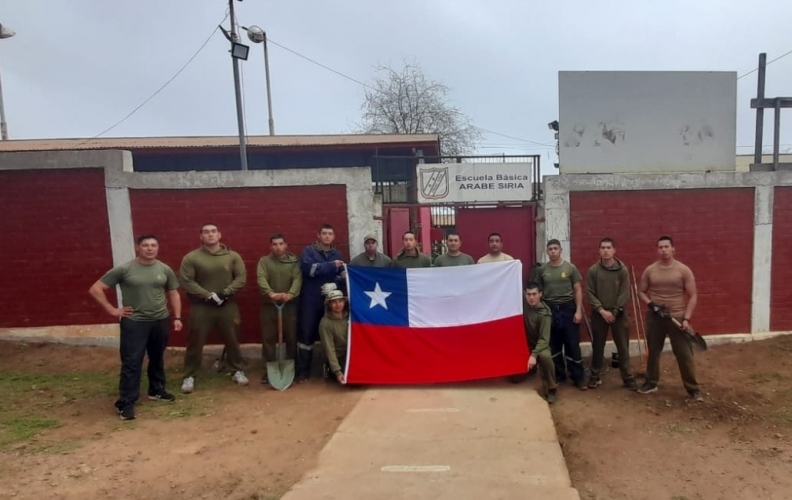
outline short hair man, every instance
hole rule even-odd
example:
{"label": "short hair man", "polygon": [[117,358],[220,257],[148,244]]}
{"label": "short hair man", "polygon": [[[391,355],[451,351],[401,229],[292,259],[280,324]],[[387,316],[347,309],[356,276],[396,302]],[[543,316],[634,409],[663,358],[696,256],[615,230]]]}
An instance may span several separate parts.
{"label": "short hair man", "polygon": [[378,250],[378,244],[377,237],[374,233],[364,236],[364,251],[351,259],[349,265],[354,266],[388,268],[393,267],[393,260]]}
{"label": "short hair man", "polygon": [[514,260],[512,256],[502,252],[503,240],[501,234],[495,232],[488,234],[489,253],[481,257],[477,262],[479,264]]}
{"label": "short hair man", "polygon": [[319,332],[326,358],[325,373],[328,378],[331,373],[333,378],[341,384],[345,383],[345,373],[349,320],[349,313],[346,309],[346,298],[341,290],[333,290],[328,293],[325,300],[326,306],[326,312],[319,325]]}
{"label": "short hair man", "polygon": [[[275,351],[278,338],[278,312],[276,304],[281,307],[283,338],[286,348],[288,359],[294,359],[296,355],[296,341],[298,298],[303,281],[298,257],[289,251],[285,236],[278,233],[270,237],[270,253],[259,259],[257,269],[257,282],[261,298],[260,314],[262,341],[262,358],[265,363],[277,360]],[[265,384],[269,383],[265,369],[261,382]]]}
{"label": "short hair man", "polygon": [[310,376],[314,344],[319,340],[318,326],[324,314],[324,298],[322,294],[322,286],[331,283],[342,287],[345,279],[343,254],[334,247],[335,235],[334,228],[329,224],[323,224],[318,232],[316,242],[306,247],[303,252],[300,259],[300,269],[303,275],[297,336],[296,381],[300,383],[307,381]]}
{"label": "short hair man", "polygon": [[525,299],[523,306],[523,314],[528,344],[531,353],[527,367],[527,372],[537,365],[543,384],[543,395],[550,404],[557,402],[557,385],[553,360],[549,346],[551,332],[552,316],[550,310],[542,300],[543,291],[537,282],[529,282],[526,286],[524,291]]}
{"label": "short hair man", "polygon": [[394,258],[394,267],[405,268],[426,268],[432,266],[430,257],[420,252],[417,246],[416,234],[411,231],[407,231],[402,235],[403,248]]}
{"label": "short hair man", "polygon": [[657,241],[658,260],[645,269],[639,287],[639,297],[651,310],[646,319],[646,324],[648,356],[646,381],[637,392],[645,394],[657,391],[660,373],[660,356],[663,349],[666,336],[670,338],[672,350],[677,361],[684,386],[693,401],[703,401],[696,378],[693,349],[686,333],[672,323],[671,317],[677,318],[685,329],[691,327],[689,323],[697,304],[697,290],[694,276],[689,267],[676,260],[674,242],[670,236],[661,236]]}
{"label": "short hair man", "polygon": [[[167,306],[168,299],[173,310],[173,330],[178,331],[182,330],[181,313],[181,302],[178,290],[179,282],[172,269],[157,259],[159,245],[156,236],[144,235],[136,239],[136,258],[113,268],[91,286],[89,293],[109,314],[120,321],[120,345],[121,369],[119,385],[119,396],[115,405],[122,421],[135,419],[135,404],[139,397],[140,385],[144,356],[148,354],[148,399],[172,402],[176,398],[166,391],[166,377],[164,367],[164,352],[168,342],[171,322]],[[120,285],[122,307],[117,308],[107,300],[106,291],[116,285]]]}
{"label": "short hair man", "polygon": [[591,373],[588,384],[589,389],[594,389],[601,385],[600,373],[602,369],[605,345],[609,329],[618,352],[620,374],[625,388],[635,391],[637,387],[631,368],[629,342],[629,317],[627,313],[627,305],[630,297],[629,274],[626,266],[616,257],[615,240],[605,237],[599,243],[600,260],[589,268],[587,278],[587,297],[592,309],[592,350]]}
{"label": "short hair man", "polygon": [[475,264],[474,259],[469,255],[461,251],[461,238],[458,232],[454,231],[449,231],[446,235],[446,242],[448,249],[446,253],[439,256],[435,259],[434,267],[447,267],[469,265]]}
{"label": "short hair man", "polygon": [[213,329],[217,330],[225,345],[226,362],[233,374],[232,380],[240,385],[247,385],[249,382],[243,371],[243,362],[238,337],[241,320],[238,304],[234,295],[246,285],[246,271],[243,259],[239,254],[221,243],[222,234],[216,224],[208,223],[200,227],[199,234],[201,246],[185,255],[181,263],[180,274],[181,282],[190,302],[189,321],[189,333],[184,362],[185,371],[181,389],[183,393],[191,393],[194,389],[195,378],[201,367],[203,355],[203,349],[209,334]]}
{"label": "short hair man", "polygon": [[550,308],[553,317],[550,344],[556,371],[556,378],[559,383],[567,379],[567,371],[574,385],[581,390],[586,390],[585,375],[579,343],[579,325],[582,320],[582,299],[581,276],[576,266],[562,258],[562,248],[558,239],[550,239],[547,244],[548,262],[541,266],[537,274],[544,293],[544,300]]}

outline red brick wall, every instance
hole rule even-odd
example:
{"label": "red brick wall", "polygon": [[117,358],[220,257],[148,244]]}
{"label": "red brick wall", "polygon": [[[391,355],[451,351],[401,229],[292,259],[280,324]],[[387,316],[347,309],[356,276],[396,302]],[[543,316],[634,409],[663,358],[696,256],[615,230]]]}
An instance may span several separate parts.
{"label": "red brick wall", "polygon": [[754,190],[750,188],[674,190],[603,192],[570,192],[571,258],[585,276],[588,269],[598,258],[598,241],[608,235],[616,241],[618,257],[628,265],[634,266],[638,281],[646,266],[656,260],[656,239],[663,234],[674,238],[677,258],[691,268],[696,278],[698,289],[698,304],[694,319],[695,328],[703,334],[750,333],[751,318],[754,200]]}
{"label": "red brick wall", "polygon": [[772,246],[771,312],[770,331],[777,331],[792,330],[792,279],[792,218],[792,187],[775,187],[774,193],[773,233]]}
{"label": "red brick wall", "polygon": [[[174,190],[130,190],[130,200],[135,234],[150,233],[157,235],[160,240],[160,259],[172,267],[177,274],[183,255],[200,246],[199,229],[204,223],[216,223],[222,234],[222,242],[239,253],[245,261],[248,275],[247,284],[238,296],[242,318],[242,342],[260,342],[258,295],[256,283],[256,266],[259,258],[269,252],[269,235],[280,231],[286,236],[290,250],[299,256],[305,246],[314,242],[319,228],[324,222],[335,226],[337,245],[347,259],[349,254],[347,207],[345,186],[306,186],[294,187]],[[172,334],[171,345],[186,345],[186,332]],[[188,304],[182,294],[185,307],[183,317],[187,318]]]}
{"label": "red brick wall", "polygon": [[101,169],[71,169],[67,171],[46,170],[36,171],[0,171],[0,201],[5,212],[0,219],[0,232],[3,236],[3,242],[0,246],[0,261],[2,268],[0,283],[1,327],[31,327],[109,323],[113,321],[86,293],[92,283],[113,266],[103,174]]}

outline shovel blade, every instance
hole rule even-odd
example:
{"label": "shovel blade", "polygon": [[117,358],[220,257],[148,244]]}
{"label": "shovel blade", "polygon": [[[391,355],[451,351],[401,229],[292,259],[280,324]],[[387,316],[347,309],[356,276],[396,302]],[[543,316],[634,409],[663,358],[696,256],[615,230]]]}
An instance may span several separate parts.
{"label": "shovel blade", "polygon": [[281,391],[285,390],[293,383],[295,376],[295,369],[294,360],[286,360],[282,361],[267,362],[267,375],[269,383],[274,389]]}

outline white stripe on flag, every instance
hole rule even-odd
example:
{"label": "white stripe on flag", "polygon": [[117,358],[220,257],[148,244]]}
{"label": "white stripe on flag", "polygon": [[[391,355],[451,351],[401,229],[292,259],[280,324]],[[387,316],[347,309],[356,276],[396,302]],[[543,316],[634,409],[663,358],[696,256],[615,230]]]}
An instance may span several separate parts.
{"label": "white stripe on flag", "polygon": [[440,327],[477,324],[522,314],[522,263],[518,260],[487,264],[451,267],[407,269],[406,274],[407,281],[409,325],[413,327]]}

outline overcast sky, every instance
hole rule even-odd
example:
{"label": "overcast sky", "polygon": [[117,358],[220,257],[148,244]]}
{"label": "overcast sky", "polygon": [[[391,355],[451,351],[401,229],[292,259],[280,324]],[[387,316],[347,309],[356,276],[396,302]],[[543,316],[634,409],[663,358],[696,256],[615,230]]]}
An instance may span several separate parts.
{"label": "overcast sky", "polygon": [[[741,76],[756,67],[759,52],[768,52],[768,61],[792,49],[792,3],[788,0],[725,1],[719,0],[610,1],[570,0],[555,2],[488,0],[341,0],[299,0],[281,1],[245,0],[235,4],[240,24],[262,26],[273,41],[357,80],[370,81],[377,63],[400,65],[405,58],[418,62],[429,77],[449,85],[453,102],[480,127],[514,137],[508,138],[488,133],[480,153],[541,153],[545,162],[554,148],[527,143],[554,143],[546,124],[558,117],[558,70],[690,70],[735,71]],[[0,0],[0,21],[18,33],[14,38],[0,40],[0,71],[11,139],[94,136],[124,117],[174,75],[205,41],[227,12],[226,0]],[[143,108],[104,136],[233,135],[237,133],[231,65],[227,42],[219,31],[181,74]],[[359,118],[363,87],[276,46],[269,47],[275,125],[277,134],[351,133]],[[248,134],[267,134],[267,122],[262,47],[252,44],[250,58],[243,66]],[[756,91],[756,72],[738,81],[738,146],[752,146],[755,115],[748,102]],[[792,58],[791,54],[768,67],[767,96],[792,95]],[[792,147],[792,112],[785,112],[781,143]],[[766,128],[765,145],[772,142],[772,128]]]}

